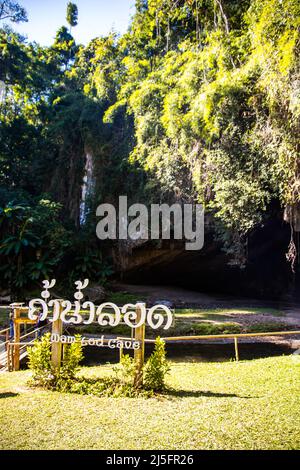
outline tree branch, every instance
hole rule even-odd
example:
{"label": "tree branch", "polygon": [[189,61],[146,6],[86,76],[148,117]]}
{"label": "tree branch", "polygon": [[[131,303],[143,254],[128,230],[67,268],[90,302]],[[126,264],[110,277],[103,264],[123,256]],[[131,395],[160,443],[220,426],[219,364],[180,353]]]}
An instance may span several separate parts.
{"label": "tree branch", "polygon": [[230,30],[229,29],[229,25],[228,20],[224,12],[223,7],[221,1],[222,0],[216,0],[217,5],[218,4],[220,11],[221,14],[225,24],[225,29],[227,34],[229,34]]}

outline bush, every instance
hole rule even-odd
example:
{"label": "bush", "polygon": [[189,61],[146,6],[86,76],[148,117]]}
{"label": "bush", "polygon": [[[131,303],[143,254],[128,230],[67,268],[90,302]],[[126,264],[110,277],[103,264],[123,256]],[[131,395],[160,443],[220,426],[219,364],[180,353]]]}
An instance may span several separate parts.
{"label": "bush", "polygon": [[102,379],[81,377],[74,379],[71,383],[70,392],[84,395],[88,394],[101,397],[126,397],[131,398],[139,396],[149,397],[153,395],[151,390],[147,391],[142,389],[136,389],[134,385],[135,369],[135,361],[128,355],[123,355],[120,363],[113,368],[114,375],[111,377],[107,377]]}
{"label": "bush", "polygon": [[36,341],[33,347],[28,349],[29,365],[29,369],[33,372],[31,385],[40,386],[49,389],[54,389],[56,381],[56,376],[53,370],[51,363],[51,350],[50,333],[46,333],[40,340]]}
{"label": "bush", "polygon": [[66,344],[64,348],[63,364],[60,372],[62,376],[68,379],[72,379],[75,377],[76,373],[79,369],[79,364],[84,358],[80,335],[75,335],[76,341],[70,344]]}
{"label": "bush", "polygon": [[155,392],[163,391],[165,387],[164,380],[169,370],[169,366],[166,359],[165,344],[159,337],[156,339],[154,351],[147,362],[144,368],[144,387],[138,390],[134,384],[136,366],[134,359],[127,355],[123,355],[121,361],[113,369],[113,376],[100,379],[80,377],[75,377],[79,369],[79,364],[83,357],[82,345],[80,339],[80,335],[76,335],[76,341],[70,344],[66,344],[64,350],[64,354],[62,366],[58,369],[53,368],[51,362],[51,349],[50,334],[46,334],[39,340],[35,344],[29,352],[29,367],[33,374],[30,383],[33,386],[39,386],[47,389],[80,394],[110,397],[134,397],[141,396],[150,397]]}
{"label": "bush", "polygon": [[65,345],[62,366],[58,369],[53,368],[51,361],[51,349],[50,334],[46,334],[39,340],[35,344],[29,352],[29,367],[33,374],[30,383],[31,386],[38,386],[55,391],[110,397],[133,397],[142,394],[146,396],[151,396],[150,392],[136,390],[134,386],[135,366],[134,360],[128,355],[123,355],[120,363],[113,368],[114,376],[101,379],[79,377],[75,377],[79,369],[79,364],[83,357],[82,345],[80,339],[80,335],[76,335],[76,342]]}
{"label": "bush", "polygon": [[154,351],[147,362],[144,368],[144,386],[146,390],[151,390],[156,392],[161,391],[165,389],[165,377],[170,369],[168,361],[166,359],[165,342],[159,337],[157,337],[155,343],[155,347]]}
{"label": "bush", "polygon": [[51,361],[51,348],[50,333],[46,333],[41,339],[36,341],[35,344],[29,352],[29,368],[33,373],[31,383],[34,386],[40,386],[48,389],[66,391],[71,387],[71,381],[74,380],[77,371],[78,371],[80,362],[83,358],[82,345],[80,339],[80,335],[76,335],[76,340],[74,343],[65,345],[63,361],[62,367],[58,369],[53,368]]}
{"label": "bush", "polygon": [[289,329],[289,325],[285,323],[276,321],[270,322],[259,322],[251,325],[247,328],[247,332],[251,333],[268,332],[280,331],[284,331]]}
{"label": "bush", "polygon": [[115,375],[115,379],[123,385],[133,386],[134,384],[135,372],[135,363],[133,358],[128,355],[124,354],[123,354],[121,358],[120,363],[116,365],[113,369]]}

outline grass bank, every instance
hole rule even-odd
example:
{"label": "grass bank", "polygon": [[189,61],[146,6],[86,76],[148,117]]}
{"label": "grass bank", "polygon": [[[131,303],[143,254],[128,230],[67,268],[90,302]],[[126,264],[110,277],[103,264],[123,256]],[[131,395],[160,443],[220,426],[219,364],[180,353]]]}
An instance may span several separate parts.
{"label": "grass bank", "polygon": [[[171,390],[163,396],[149,399],[101,398],[28,389],[27,383],[29,371],[1,374],[0,379],[0,449],[7,449],[286,449],[300,449],[300,359],[294,355],[234,363],[172,363],[171,372],[168,378],[168,386]],[[110,373],[110,365],[91,368],[82,368],[81,373],[87,376],[102,376]]]}
{"label": "grass bank", "polygon": [[[283,331],[291,329],[295,329],[293,325],[289,324],[284,321],[285,315],[282,311],[274,309],[254,308],[227,309],[175,309],[174,325],[167,331],[167,336],[204,335],[230,334]],[[129,327],[122,324],[115,327],[102,327],[96,324],[91,325],[82,325],[75,328],[72,327],[73,332],[93,334],[97,335],[102,334],[114,334],[122,336],[130,336],[131,332]],[[163,337],[166,336],[166,330],[160,329],[155,331],[146,325],[146,338],[154,338],[158,335]]]}
{"label": "grass bank", "polygon": [[[242,333],[265,332],[280,331],[290,329],[294,329],[293,325],[288,324],[284,321],[285,315],[282,311],[274,309],[258,308],[238,308],[227,309],[175,309],[175,323],[168,331],[168,336],[192,335],[205,335]],[[122,336],[130,336],[131,332],[130,328],[122,324],[114,328],[108,327],[102,327],[96,324],[91,325],[82,325],[75,328],[73,326],[69,329],[82,334],[86,333],[98,335],[103,334],[114,334]],[[8,316],[9,310],[0,309],[0,329],[8,326]],[[151,328],[146,328],[146,337],[153,338],[158,335],[162,336],[166,336],[166,331],[162,329],[154,332]],[[130,303],[134,299],[129,297],[125,299]],[[123,303],[119,302],[120,306]]]}

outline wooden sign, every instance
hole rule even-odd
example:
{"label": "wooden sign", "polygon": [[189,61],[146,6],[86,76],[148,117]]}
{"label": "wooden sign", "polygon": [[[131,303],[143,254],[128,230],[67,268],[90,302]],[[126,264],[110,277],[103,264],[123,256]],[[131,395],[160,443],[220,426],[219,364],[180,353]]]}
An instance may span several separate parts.
{"label": "wooden sign", "polygon": [[[46,320],[50,313],[49,322],[55,322],[60,319],[63,323],[70,324],[83,324],[87,325],[97,321],[100,326],[109,326],[114,327],[119,325],[121,321],[131,328],[138,328],[144,324],[148,324],[154,330],[163,327],[164,331],[172,327],[173,317],[171,310],[164,305],[156,305],[147,310],[145,303],[129,304],[119,307],[115,304],[110,302],[103,303],[96,308],[93,302],[87,301],[81,303],[84,296],[82,292],[89,284],[88,278],[84,282],[76,281],[77,291],[74,295],[74,301],[58,299],[48,300],[50,297],[49,289],[53,288],[57,280],[47,281],[43,281],[43,285],[45,289],[41,294],[42,299],[34,299],[29,302],[29,308],[28,317],[32,320]],[[139,316],[136,312],[139,311]]]}
{"label": "wooden sign", "polygon": [[[140,342],[133,339],[105,338],[103,334],[101,337],[81,337],[80,341],[83,346],[107,347],[111,349],[130,349],[135,350],[140,349],[141,345]],[[51,343],[72,344],[78,341],[75,336],[60,335],[56,333],[52,333],[50,339]]]}

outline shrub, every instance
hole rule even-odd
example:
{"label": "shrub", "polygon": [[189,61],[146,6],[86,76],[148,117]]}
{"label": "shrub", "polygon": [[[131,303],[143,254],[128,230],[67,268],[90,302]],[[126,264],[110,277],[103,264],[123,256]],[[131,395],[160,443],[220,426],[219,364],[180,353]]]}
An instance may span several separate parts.
{"label": "shrub", "polygon": [[121,358],[120,363],[116,365],[113,369],[115,375],[115,379],[123,385],[133,386],[134,384],[135,370],[135,364],[134,359],[129,356],[130,355],[123,354]]}
{"label": "shrub", "polygon": [[289,325],[285,323],[276,321],[272,321],[267,322],[261,322],[255,323],[251,325],[247,328],[247,332],[254,333],[262,332],[266,332],[283,331],[288,330]]}
{"label": "shrub", "polygon": [[110,377],[106,377],[101,379],[95,378],[88,378],[82,377],[76,378],[72,381],[68,381],[71,385],[69,390],[70,392],[84,395],[87,394],[102,397],[126,397],[130,398],[139,396],[149,397],[153,395],[151,390],[136,389],[134,385],[135,369],[135,364],[133,359],[128,355],[123,355],[120,363],[113,368],[114,375]]}
{"label": "shrub", "polygon": [[49,389],[55,388],[56,376],[53,370],[51,363],[51,350],[50,333],[46,333],[40,340],[36,341],[33,347],[28,350],[29,364],[29,369],[33,372],[31,385],[40,386]]}
{"label": "shrub", "polygon": [[165,377],[170,369],[168,361],[166,359],[165,342],[159,337],[157,337],[155,343],[155,347],[154,351],[147,362],[144,368],[144,386],[146,390],[160,391],[164,390],[165,386]]}
{"label": "shrub", "polygon": [[79,369],[79,364],[83,357],[82,345],[80,339],[80,335],[76,335],[76,342],[65,345],[63,361],[62,366],[58,369],[53,368],[51,362],[51,349],[50,334],[46,334],[39,340],[35,344],[29,352],[29,367],[33,373],[30,383],[33,386],[39,386],[48,389],[64,392],[110,397],[134,397],[141,396],[150,397],[155,392],[163,391],[165,387],[164,380],[169,370],[169,366],[166,359],[165,344],[159,337],[156,339],[154,351],[147,362],[144,368],[144,387],[138,390],[134,384],[136,366],[133,358],[128,355],[123,355],[120,363],[113,368],[113,375],[102,379],[79,377],[75,377]]}
{"label": "shrub", "polygon": [[65,392],[70,391],[77,372],[78,372],[79,368],[79,364],[83,358],[83,348],[81,343],[81,339],[80,335],[75,335],[76,341],[70,344],[66,344],[64,347],[64,353],[63,357],[62,366],[58,372],[57,379],[56,389]]}
{"label": "shrub", "polygon": [[69,379],[73,379],[75,377],[76,373],[79,369],[79,363],[84,359],[83,352],[83,348],[81,343],[81,339],[80,335],[75,335],[76,341],[70,344],[66,344],[64,348],[63,364],[60,372],[62,376]]}
{"label": "shrub", "polygon": [[32,379],[30,383],[34,386],[40,386],[48,389],[66,391],[71,387],[71,383],[74,379],[77,371],[78,371],[80,362],[83,358],[82,345],[80,339],[80,335],[76,335],[76,340],[74,343],[65,345],[63,362],[62,367],[58,369],[54,369],[51,363],[51,348],[50,333],[46,333],[41,339],[36,341],[34,345],[29,352],[29,369],[33,372]]}

